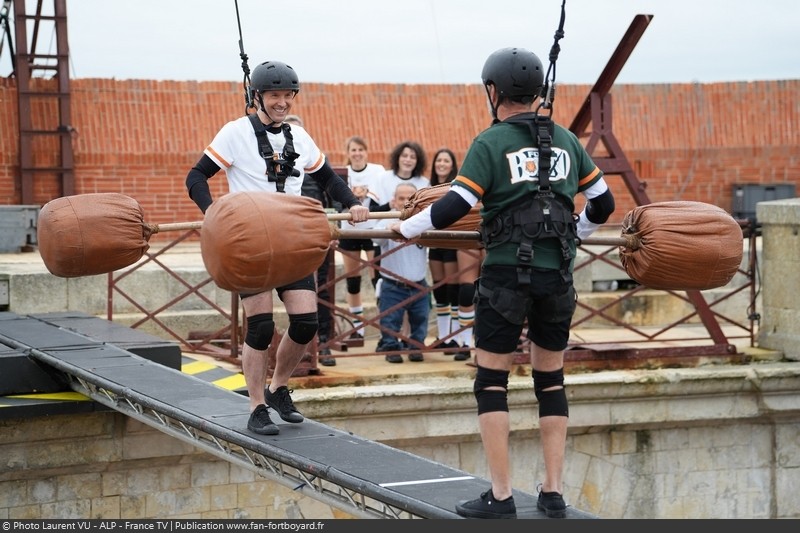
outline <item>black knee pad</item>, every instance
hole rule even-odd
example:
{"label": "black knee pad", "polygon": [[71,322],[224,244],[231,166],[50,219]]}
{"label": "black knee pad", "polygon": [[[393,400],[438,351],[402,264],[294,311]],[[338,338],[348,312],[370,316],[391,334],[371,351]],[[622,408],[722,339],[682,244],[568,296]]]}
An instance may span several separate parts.
{"label": "black knee pad", "polygon": [[361,289],[361,276],[356,276],[354,277],[347,277],[346,282],[347,292],[350,294],[359,294]]}
{"label": "black knee pad", "polygon": [[447,285],[441,285],[434,288],[432,292],[434,297],[435,303],[441,305],[449,305],[450,299],[449,301],[448,297]]}
{"label": "black knee pad", "polygon": [[[564,385],[564,377],[563,368],[556,371],[548,372],[544,372],[533,370],[532,374],[534,383],[534,391],[539,403],[539,418],[547,416],[559,416],[568,417],[568,402]],[[560,387],[556,389],[551,389],[551,387]]]}
{"label": "black knee pad", "polygon": [[294,314],[289,314],[289,323],[288,334],[291,340],[298,344],[304,345],[309,343],[314,337],[318,329],[318,322],[317,313]]}
{"label": "black knee pad", "polygon": [[273,337],[275,326],[272,313],[264,313],[247,317],[247,330],[245,339],[245,343],[252,348],[258,350],[266,350],[269,346]]}
{"label": "black knee pad", "polygon": [[[508,412],[507,395],[507,391],[509,372],[507,371],[490,369],[478,366],[473,389],[478,405],[478,415],[488,412]],[[486,390],[487,387],[502,387],[503,390]]]}
{"label": "black knee pad", "polygon": [[537,396],[539,400],[539,417],[556,416],[569,417],[567,396],[564,388],[540,392]]}
{"label": "black knee pad", "polygon": [[532,369],[532,375],[534,386],[534,391],[538,399],[540,393],[545,389],[548,389],[554,387],[564,387],[564,377],[563,368],[555,371],[545,372]]}
{"label": "black knee pad", "polygon": [[459,285],[455,283],[446,285],[448,302],[452,305],[458,305],[459,291]]}
{"label": "black knee pad", "polygon": [[475,294],[475,287],[473,283],[465,284],[459,284],[458,301],[458,305],[462,307],[468,307],[473,305],[473,301]]}

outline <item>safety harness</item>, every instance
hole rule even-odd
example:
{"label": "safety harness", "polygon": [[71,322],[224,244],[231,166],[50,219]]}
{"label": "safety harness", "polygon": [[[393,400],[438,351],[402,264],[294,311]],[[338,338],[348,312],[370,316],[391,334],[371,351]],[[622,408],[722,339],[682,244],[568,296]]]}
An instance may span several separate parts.
{"label": "safety harness", "polygon": [[283,123],[281,129],[286,141],[283,151],[283,160],[275,153],[268,139],[266,127],[259,118],[257,113],[247,115],[252,125],[258,142],[260,155],[265,160],[266,164],[268,180],[276,183],[276,188],[277,192],[281,193],[285,192],[285,182],[288,176],[298,176],[301,174],[294,169],[294,163],[298,156],[294,149],[293,142],[293,137],[289,124]]}
{"label": "safety harness", "polygon": [[558,239],[561,247],[560,273],[566,283],[571,279],[570,266],[572,258],[571,243],[577,239],[577,218],[565,200],[553,192],[549,180],[551,165],[552,150],[553,122],[549,116],[542,116],[535,113],[525,113],[509,118],[505,122],[515,124],[523,124],[529,127],[539,149],[538,166],[538,187],[536,191],[502,212],[489,221],[482,223],[480,229],[484,245],[488,250],[509,242],[517,244],[517,269],[518,284],[526,286],[531,283],[531,265],[534,254],[533,246],[536,241],[547,239]]}

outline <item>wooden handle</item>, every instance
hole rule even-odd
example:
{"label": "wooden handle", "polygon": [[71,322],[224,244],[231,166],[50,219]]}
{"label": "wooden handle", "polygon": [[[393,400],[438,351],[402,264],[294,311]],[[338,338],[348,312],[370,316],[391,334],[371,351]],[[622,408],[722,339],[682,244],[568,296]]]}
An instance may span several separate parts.
{"label": "wooden handle", "polygon": [[[402,213],[398,211],[386,211],[384,212],[370,212],[368,219],[372,220],[381,219],[399,219]],[[331,213],[326,215],[329,221],[350,221],[353,216],[349,213],[343,212],[341,213]]]}
{"label": "wooden handle", "polygon": [[177,231],[200,230],[202,227],[202,221],[196,222],[173,223],[159,224],[144,224],[153,234],[161,232],[172,231]]}
{"label": "wooden handle", "polygon": [[[371,229],[341,229],[332,225],[331,229],[332,239],[403,239],[401,235],[391,230]],[[626,234],[621,237],[590,237],[582,240],[581,245],[598,245],[619,246],[635,250],[639,248],[641,243],[640,238],[632,234]],[[418,238],[436,240],[480,240],[480,235],[478,231],[465,231],[431,230],[422,233]]]}
{"label": "wooden handle", "polygon": [[[402,239],[401,235],[391,230],[371,229],[342,229],[331,224],[331,239]],[[596,245],[619,246],[634,250],[640,249],[641,239],[633,234],[625,234],[620,237],[589,237],[581,241],[581,245]],[[422,233],[418,238],[436,240],[460,240],[477,241],[481,239],[478,231],[465,231],[431,230]],[[151,233],[174,231],[200,230],[203,224],[201,221],[193,222],[158,224],[145,224]],[[371,218],[382,219],[397,218],[399,212],[377,212],[370,215]],[[349,213],[336,213],[327,215],[329,220],[349,220]]]}

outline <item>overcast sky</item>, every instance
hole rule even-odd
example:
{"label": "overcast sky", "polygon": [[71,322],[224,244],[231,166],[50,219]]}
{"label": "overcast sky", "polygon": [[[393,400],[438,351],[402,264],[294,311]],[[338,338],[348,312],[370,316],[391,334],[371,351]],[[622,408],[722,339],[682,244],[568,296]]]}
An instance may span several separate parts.
{"label": "overcast sky", "polygon": [[[511,45],[531,49],[546,62],[560,16],[561,0],[293,0],[278,2],[267,0],[238,0],[244,49],[251,69],[268,58],[292,64],[303,82],[479,83],[482,64],[491,51]],[[637,13],[654,16],[618,78],[617,83],[710,82],[800,78],[800,0],[567,0],[565,32],[556,69],[558,83],[594,83]],[[241,81],[243,76],[235,0],[66,0],[72,78]],[[39,34],[39,53],[55,53],[52,26]],[[0,76],[11,74],[7,41],[0,54]],[[35,10],[35,1],[27,0],[29,14]],[[52,2],[44,2],[45,10],[52,10]]]}

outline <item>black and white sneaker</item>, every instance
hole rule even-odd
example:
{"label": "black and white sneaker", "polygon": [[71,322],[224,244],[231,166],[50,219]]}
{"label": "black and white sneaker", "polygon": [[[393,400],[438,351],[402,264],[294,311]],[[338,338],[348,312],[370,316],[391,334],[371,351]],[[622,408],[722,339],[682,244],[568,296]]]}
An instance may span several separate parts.
{"label": "black and white sneaker", "polygon": [[295,407],[291,398],[289,389],[285,386],[281,386],[272,394],[267,386],[265,390],[265,396],[267,405],[275,410],[284,421],[292,423],[299,423],[303,421],[304,417]]}
{"label": "black and white sneaker", "polygon": [[456,512],[461,516],[469,518],[494,519],[515,519],[517,515],[514,500],[512,496],[505,500],[499,501],[495,499],[491,489],[481,494],[479,498],[461,503],[456,506]]}
{"label": "black and white sneaker", "polygon": [[249,430],[255,433],[263,435],[274,435],[279,433],[279,429],[277,425],[272,422],[269,415],[267,406],[263,404],[259,404],[249,417],[247,426]]}

